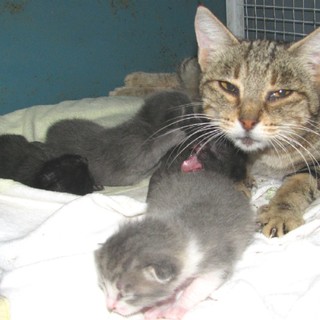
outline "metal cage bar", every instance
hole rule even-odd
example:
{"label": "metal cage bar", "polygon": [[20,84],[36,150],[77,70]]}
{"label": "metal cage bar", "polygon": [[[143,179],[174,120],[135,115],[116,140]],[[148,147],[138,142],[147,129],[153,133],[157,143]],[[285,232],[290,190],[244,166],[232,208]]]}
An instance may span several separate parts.
{"label": "metal cage bar", "polygon": [[[270,39],[286,41],[292,41],[300,39],[304,36],[320,26],[320,0],[233,0],[227,1],[227,22],[229,18],[228,12],[232,11],[234,15],[231,15],[232,22],[227,24],[233,33],[236,29],[236,35],[242,37],[249,39]],[[234,21],[238,19],[242,21],[242,30],[239,31],[241,23]]]}

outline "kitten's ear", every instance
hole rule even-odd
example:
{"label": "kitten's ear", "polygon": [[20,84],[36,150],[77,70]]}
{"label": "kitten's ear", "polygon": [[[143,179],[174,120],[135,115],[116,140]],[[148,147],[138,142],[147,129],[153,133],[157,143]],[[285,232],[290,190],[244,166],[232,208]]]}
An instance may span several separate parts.
{"label": "kitten's ear", "polygon": [[219,51],[230,45],[238,44],[239,42],[235,36],[205,7],[199,6],[196,13],[195,20],[195,28],[196,36],[198,44],[198,58],[202,71],[205,71],[211,54]]}
{"label": "kitten's ear", "polygon": [[144,268],[143,270],[145,277],[149,280],[158,282],[162,284],[168,283],[170,281],[175,277],[177,270],[176,272],[176,267],[174,264],[167,261],[161,261],[158,263],[154,263]]}
{"label": "kitten's ear", "polygon": [[301,40],[295,43],[290,46],[289,51],[297,55],[309,71],[313,78],[313,81],[320,87],[320,27]]}

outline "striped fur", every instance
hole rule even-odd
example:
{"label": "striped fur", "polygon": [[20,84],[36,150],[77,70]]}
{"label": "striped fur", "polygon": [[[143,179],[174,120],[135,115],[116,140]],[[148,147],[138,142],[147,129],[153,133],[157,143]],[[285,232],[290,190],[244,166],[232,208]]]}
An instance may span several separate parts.
{"label": "striped fur", "polygon": [[[199,49],[198,59],[201,70],[200,90],[205,112],[211,122],[219,128],[218,137],[226,137],[233,141],[235,145],[250,155],[252,166],[250,171],[254,174],[266,174],[271,177],[281,177],[306,167],[319,165],[320,155],[319,101],[320,67],[320,29],[316,30],[299,42],[288,44],[264,40],[240,41],[206,8],[199,6],[195,21],[195,26]],[[276,204],[272,210],[272,214],[265,214],[265,207],[260,221],[265,234],[280,235],[302,224],[302,208],[291,208],[292,193],[289,189],[287,196],[275,200]],[[279,207],[298,212],[296,223],[286,222]],[[317,194],[314,179],[310,174],[305,191]],[[281,224],[273,221],[281,219]],[[293,215],[289,214],[289,221]]]}

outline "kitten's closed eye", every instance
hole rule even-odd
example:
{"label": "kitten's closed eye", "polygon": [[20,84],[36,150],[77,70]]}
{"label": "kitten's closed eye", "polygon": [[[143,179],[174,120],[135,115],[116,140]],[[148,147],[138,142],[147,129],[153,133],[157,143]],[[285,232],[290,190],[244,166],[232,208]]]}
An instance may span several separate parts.
{"label": "kitten's closed eye", "polygon": [[129,301],[133,301],[136,297],[136,296],[133,291],[133,286],[130,284],[128,284],[122,285],[119,280],[116,285],[116,287],[119,291],[117,298],[118,300]]}
{"label": "kitten's closed eye", "polygon": [[151,281],[155,281],[161,284],[164,284],[172,280],[176,273],[176,268],[174,264],[168,263],[165,261],[160,264],[157,264],[151,265],[143,269],[143,272],[146,278],[147,279]]}

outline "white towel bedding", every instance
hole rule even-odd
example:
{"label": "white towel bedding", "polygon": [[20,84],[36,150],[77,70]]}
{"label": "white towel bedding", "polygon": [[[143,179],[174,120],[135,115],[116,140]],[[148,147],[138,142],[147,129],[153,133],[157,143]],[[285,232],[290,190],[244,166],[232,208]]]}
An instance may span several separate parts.
{"label": "white towel bedding", "polygon": [[[123,319],[118,314],[108,314],[105,305],[104,297],[97,284],[92,251],[116,229],[120,221],[142,214],[145,209],[144,199],[147,191],[147,180],[134,187],[122,188],[108,188],[102,193],[95,193],[81,197],[73,195],[33,189],[10,180],[0,179],[0,295],[6,298],[10,304],[10,320],[102,320]],[[306,224],[282,238],[268,239],[258,233],[237,265],[233,277],[207,299],[186,315],[184,319],[260,319],[292,319],[320,320],[320,223],[320,200],[310,207],[305,216]],[[77,116],[96,120],[107,125],[114,125],[132,115],[141,104],[141,100],[133,98],[109,97],[65,102],[57,105],[33,107],[0,117],[0,133],[6,132],[23,134],[30,140],[42,140],[48,125],[58,119]],[[259,185],[253,196],[253,205],[259,205],[267,200],[278,186],[279,182],[259,179]],[[144,319],[138,314],[131,319]]]}

